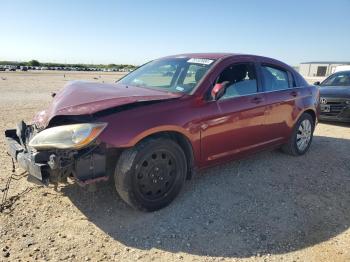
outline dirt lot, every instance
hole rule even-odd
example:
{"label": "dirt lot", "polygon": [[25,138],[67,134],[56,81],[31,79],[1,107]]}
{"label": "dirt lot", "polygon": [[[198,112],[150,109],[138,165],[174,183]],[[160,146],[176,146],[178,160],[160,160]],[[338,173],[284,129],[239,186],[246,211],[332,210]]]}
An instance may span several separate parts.
{"label": "dirt lot", "polygon": [[[260,153],[248,159],[234,162],[198,173],[191,181],[187,182],[181,194],[169,207],[155,213],[143,213],[132,210],[122,202],[110,184],[99,184],[98,191],[93,193],[72,183],[55,192],[52,187],[46,188],[30,183],[25,179],[13,181],[9,195],[11,196],[24,191],[11,208],[0,215],[0,261],[65,260],[88,261],[132,261],[136,260],[153,261],[235,261],[239,260],[258,261],[350,261],[350,125],[335,125],[321,123],[317,126],[314,140],[309,153],[302,157],[291,157],[277,151]],[[62,87],[67,81],[75,79],[111,82],[120,76],[110,73],[69,73],[43,72],[0,72],[0,132],[13,127],[21,119],[30,120],[36,111],[45,107],[50,101],[50,93]],[[6,179],[11,173],[11,163],[5,152],[5,144],[2,135],[0,141],[0,188],[4,187]]]}

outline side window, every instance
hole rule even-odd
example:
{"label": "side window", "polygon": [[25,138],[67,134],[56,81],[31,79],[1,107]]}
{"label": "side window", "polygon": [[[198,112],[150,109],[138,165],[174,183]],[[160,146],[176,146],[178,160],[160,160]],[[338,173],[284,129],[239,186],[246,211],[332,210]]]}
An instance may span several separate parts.
{"label": "side window", "polygon": [[275,91],[287,89],[291,86],[290,85],[287,71],[268,66],[262,66],[262,68],[264,87],[265,91]]}
{"label": "side window", "polygon": [[217,83],[222,83],[226,82],[227,86],[226,91],[223,98],[228,98],[232,97],[248,95],[253,94],[258,92],[256,76],[254,65],[249,63],[243,63],[241,64],[231,65],[223,71],[217,79]]}

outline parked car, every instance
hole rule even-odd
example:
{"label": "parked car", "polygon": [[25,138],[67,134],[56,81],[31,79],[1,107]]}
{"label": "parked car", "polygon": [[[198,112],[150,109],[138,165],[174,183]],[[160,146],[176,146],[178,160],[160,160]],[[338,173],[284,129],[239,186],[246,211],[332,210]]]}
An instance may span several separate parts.
{"label": "parked car", "polygon": [[[210,54],[188,54],[168,57],[155,60],[142,66],[113,84],[104,84],[93,82],[72,82],[55,95],[49,108],[38,113],[31,124],[20,123],[16,129],[5,130],[10,155],[34,177],[46,184],[64,181],[70,176],[82,185],[110,179],[114,181],[116,189],[122,199],[135,208],[146,211],[153,211],[167,206],[179,193],[186,179],[190,179],[194,170],[201,169],[231,160],[240,158],[264,149],[281,148],[290,155],[299,156],[308,151],[313,137],[313,132],[319,115],[319,90],[314,86],[308,85],[301,75],[288,65],[273,59],[258,56],[208,53]],[[172,78],[163,75],[164,66],[177,68]],[[187,74],[188,69],[196,75],[190,78]]]}
{"label": "parked car", "polygon": [[342,66],[337,66],[335,69],[334,73],[344,71],[349,71],[350,69],[350,65],[340,65]]}
{"label": "parked car", "polygon": [[350,122],[350,71],[343,71],[332,74],[321,83],[317,82],[314,84],[319,86],[320,94],[321,111],[320,118],[322,120],[335,121],[346,122]]}

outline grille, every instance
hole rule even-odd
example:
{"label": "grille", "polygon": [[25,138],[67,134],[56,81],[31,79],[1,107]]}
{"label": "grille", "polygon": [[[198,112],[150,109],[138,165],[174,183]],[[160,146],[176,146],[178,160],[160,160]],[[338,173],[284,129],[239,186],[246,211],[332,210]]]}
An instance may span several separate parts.
{"label": "grille", "polygon": [[331,116],[335,116],[342,112],[345,107],[347,107],[346,100],[348,100],[347,98],[343,98],[325,97],[321,97],[324,98],[327,100],[327,105],[331,106],[330,107],[330,112],[322,112],[323,115]]}
{"label": "grille", "polygon": [[338,104],[331,104],[330,106],[331,112],[338,112],[342,111],[345,106],[346,105]]}

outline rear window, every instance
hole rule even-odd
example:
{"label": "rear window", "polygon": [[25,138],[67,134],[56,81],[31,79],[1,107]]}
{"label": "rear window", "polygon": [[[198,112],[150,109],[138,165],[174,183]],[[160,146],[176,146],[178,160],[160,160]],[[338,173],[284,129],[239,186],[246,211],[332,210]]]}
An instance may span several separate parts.
{"label": "rear window", "polygon": [[287,71],[273,67],[269,66],[262,66],[263,79],[264,87],[265,91],[275,91],[287,89],[290,87],[288,75]]}

